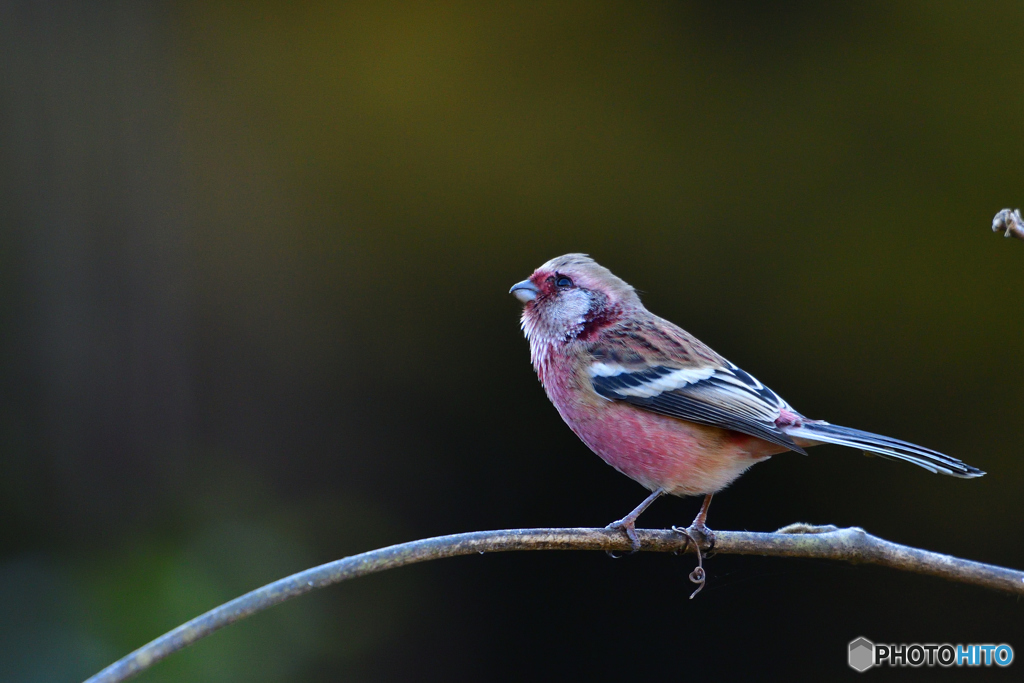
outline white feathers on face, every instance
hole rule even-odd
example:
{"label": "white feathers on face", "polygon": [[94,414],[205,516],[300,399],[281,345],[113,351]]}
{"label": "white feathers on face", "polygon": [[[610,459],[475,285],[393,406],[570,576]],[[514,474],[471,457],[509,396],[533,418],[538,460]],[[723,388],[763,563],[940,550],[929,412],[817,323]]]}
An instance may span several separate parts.
{"label": "white feathers on face", "polygon": [[606,298],[601,294],[577,286],[556,289],[552,294],[538,298],[523,310],[521,322],[526,337],[533,343],[547,343],[572,339],[581,332],[584,326],[596,310],[602,306]]}
{"label": "white feathers on face", "polygon": [[589,291],[574,287],[570,289],[559,291],[558,295],[550,298],[542,313],[548,320],[551,327],[561,332],[561,337],[566,338],[574,336],[579,332],[592,310],[594,302],[594,298]]}

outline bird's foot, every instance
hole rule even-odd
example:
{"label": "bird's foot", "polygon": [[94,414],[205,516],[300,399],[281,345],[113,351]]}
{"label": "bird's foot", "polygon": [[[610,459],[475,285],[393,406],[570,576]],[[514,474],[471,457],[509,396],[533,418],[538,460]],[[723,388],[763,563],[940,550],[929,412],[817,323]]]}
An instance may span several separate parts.
{"label": "bird's foot", "polygon": [[[614,529],[622,529],[625,533],[631,543],[631,551],[624,555],[630,555],[634,554],[640,550],[641,544],[635,530],[635,520],[627,517],[613,522],[604,528],[611,530]],[[617,558],[625,556],[609,550],[605,552],[611,557]]]}
{"label": "bird's foot", "polygon": [[709,554],[713,553],[716,541],[716,536],[713,530],[709,529],[706,525],[695,521],[686,529],[686,533],[702,548]]}
{"label": "bird's foot", "polygon": [[690,596],[691,600],[702,590],[706,583],[706,573],[702,564],[703,552],[713,550],[715,539],[714,532],[701,523],[695,523],[686,528],[675,526],[671,527],[673,531],[682,535],[686,538],[686,545],[684,551],[692,541],[698,561],[697,567],[689,574],[689,580],[698,586]]}

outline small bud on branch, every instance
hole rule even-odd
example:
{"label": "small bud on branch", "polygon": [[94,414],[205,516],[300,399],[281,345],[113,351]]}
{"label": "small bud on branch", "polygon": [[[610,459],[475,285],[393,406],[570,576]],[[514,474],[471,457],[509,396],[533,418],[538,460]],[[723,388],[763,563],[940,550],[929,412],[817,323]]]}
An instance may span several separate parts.
{"label": "small bud on branch", "polygon": [[1024,219],[1021,214],[1019,209],[1003,209],[995,215],[992,225],[993,232],[1004,232],[1004,237],[1014,237],[1024,240]]}

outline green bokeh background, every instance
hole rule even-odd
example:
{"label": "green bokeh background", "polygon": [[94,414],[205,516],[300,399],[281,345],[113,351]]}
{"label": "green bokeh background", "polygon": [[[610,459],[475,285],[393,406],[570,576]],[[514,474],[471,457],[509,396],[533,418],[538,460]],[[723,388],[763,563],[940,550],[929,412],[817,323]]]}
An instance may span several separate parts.
{"label": "green bokeh background", "polygon": [[[0,681],[78,680],[193,615],[277,577],[347,554],[434,534],[503,527],[604,525],[638,504],[645,491],[601,463],[563,425],[533,377],[509,286],[560,252],[586,251],[640,289],[649,308],[685,327],[814,417],[906,438],[956,455],[990,473],[965,482],[827,446],[756,467],[715,500],[712,528],[770,530],[794,521],[857,525],[896,541],[1006,565],[1024,566],[1021,445],[1024,441],[1024,249],[989,232],[992,214],[1022,201],[1024,66],[1021,3],[873,2],[577,3],[70,2],[4,3],[0,15]],[[879,569],[723,555],[708,562],[709,587],[691,603],[688,558],[639,556],[614,562],[594,552],[469,557],[409,568],[316,593],[226,630],[148,671],[139,681],[464,681],[560,678],[835,678],[847,675],[845,645],[861,634],[877,642],[1006,642],[1024,652],[1021,606],[1015,598]],[[651,527],[689,521],[699,501],[660,501],[643,520]]]}

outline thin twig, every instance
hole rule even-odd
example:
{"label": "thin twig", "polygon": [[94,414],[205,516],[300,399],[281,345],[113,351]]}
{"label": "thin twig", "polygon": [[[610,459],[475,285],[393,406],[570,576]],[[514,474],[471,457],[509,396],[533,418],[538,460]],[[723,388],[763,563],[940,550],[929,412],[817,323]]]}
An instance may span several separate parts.
{"label": "thin twig", "polygon": [[[86,683],[110,683],[126,680],[171,654],[223,627],[295,597],[345,580],[429,560],[478,553],[529,550],[596,550],[628,552],[631,548],[629,539],[619,530],[584,528],[555,528],[484,531],[436,537],[395,545],[320,565],[259,588],[213,609],[150,642],[89,679]],[[716,531],[715,553],[828,559],[879,565],[1024,595],[1024,572],[962,559],[889,542],[866,533],[863,529],[793,524],[773,533]],[[644,551],[684,552],[689,544],[685,536],[669,530],[637,530]]]}
{"label": "thin twig", "polygon": [[993,232],[1004,232],[1004,237],[1014,237],[1024,240],[1024,219],[1021,215],[1020,210],[1003,209],[995,215],[992,225]]}

